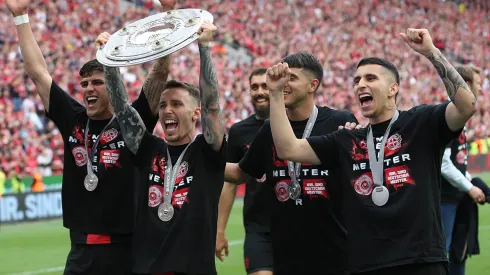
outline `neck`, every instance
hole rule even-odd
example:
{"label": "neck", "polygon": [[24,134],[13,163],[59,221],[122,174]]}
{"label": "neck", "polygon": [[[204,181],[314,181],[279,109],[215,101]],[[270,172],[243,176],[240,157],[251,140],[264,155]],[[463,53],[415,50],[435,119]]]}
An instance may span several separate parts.
{"label": "neck", "polygon": [[270,117],[266,114],[259,112],[256,111],[255,116],[256,119],[259,120],[265,120],[269,118]]}
{"label": "neck", "polygon": [[390,120],[394,115],[396,111],[396,105],[395,107],[387,109],[380,115],[375,117],[369,118],[369,121],[372,125],[384,122]]}
{"label": "neck", "polygon": [[92,120],[104,120],[112,118],[113,114],[111,113],[104,113],[106,114],[95,115],[90,117],[88,117]]}
{"label": "neck", "polygon": [[192,141],[195,136],[195,129],[192,130],[182,138],[178,140],[172,141],[167,141],[167,145],[170,146],[176,146],[188,144]]}
{"label": "neck", "polygon": [[306,99],[304,102],[297,106],[288,108],[286,109],[289,120],[294,121],[300,121],[308,119],[310,117],[313,110],[314,102],[311,100]]}

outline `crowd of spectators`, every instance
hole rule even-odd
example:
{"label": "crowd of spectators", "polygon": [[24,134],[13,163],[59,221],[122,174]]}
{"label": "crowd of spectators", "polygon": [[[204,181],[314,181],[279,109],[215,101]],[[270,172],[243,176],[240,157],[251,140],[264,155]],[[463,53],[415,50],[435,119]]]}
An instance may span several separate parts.
{"label": "crowd of spectators", "polygon": [[[447,99],[444,87],[432,65],[423,57],[411,51],[397,34],[411,27],[429,29],[436,45],[453,64],[473,64],[482,68],[483,94],[479,95],[479,110],[468,124],[469,139],[489,137],[490,101],[488,95],[490,91],[490,14],[485,0],[459,2],[431,0],[180,0],[177,8],[201,8],[212,12],[218,31],[213,48],[213,57],[216,67],[227,129],[234,123],[249,116],[253,110],[249,97],[247,76],[253,69],[273,65],[290,52],[308,51],[317,56],[324,66],[323,84],[317,93],[317,103],[339,109],[350,109],[362,123],[367,123],[360,113],[352,92],[352,76],[358,61],[365,56],[383,57],[393,62],[399,69],[402,83],[397,106],[403,110],[419,104],[439,103]],[[9,178],[17,174],[28,176],[36,172],[45,176],[62,173],[63,141],[54,124],[45,118],[43,106],[36,94],[35,87],[25,74],[13,20],[4,3],[0,0],[0,72],[0,165]],[[103,31],[113,33],[124,25],[159,11],[153,0],[131,0],[135,4],[121,6],[118,0],[67,0],[63,1],[45,0],[32,0],[29,12],[32,29],[42,51],[53,79],[74,98],[82,102],[82,95],[79,91],[79,79],[78,71],[83,63],[95,58],[94,39]],[[199,56],[196,42],[174,54],[170,77],[198,84]],[[152,64],[145,64],[120,69],[132,101],[138,95],[146,75]],[[230,53],[229,48],[245,50],[250,58],[238,58]],[[154,134],[163,135],[161,127],[157,126]]]}

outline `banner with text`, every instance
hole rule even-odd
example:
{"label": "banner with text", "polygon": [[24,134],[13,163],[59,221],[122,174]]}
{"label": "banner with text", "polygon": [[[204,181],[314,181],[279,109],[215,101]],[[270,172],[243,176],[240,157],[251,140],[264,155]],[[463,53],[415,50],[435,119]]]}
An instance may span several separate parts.
{"label": "banner with text", "polygon": [[53,190],[40,193],[25,193],[4,195],[0,201],[0,224],[17,223],[27,221],[34,221],[54,219],[62,217],[62,211],[61,190]]}

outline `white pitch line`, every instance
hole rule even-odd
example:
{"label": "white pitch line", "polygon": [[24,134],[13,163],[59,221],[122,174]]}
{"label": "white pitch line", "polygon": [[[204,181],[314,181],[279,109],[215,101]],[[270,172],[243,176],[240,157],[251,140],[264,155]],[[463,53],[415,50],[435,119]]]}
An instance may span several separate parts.
{"label": "white pitch line", "polygon": [[16,273],[6,274],[9,275],[32,275],[41,274],[50,273],[58,271],[62,271],[64,270],[64,266],[60,266],[58,267],[49,268],[45,269],[41,269],[33,271],[24,272],[20,273]]}
{"label": "white pitch line", "polygon": [[[9,275],[33,275],[50,273],[58,271],[62,271],[64,270],[64,266],[61,266],[57,267],[49,268],[45,269],[41,269],[32,271],[29,271],[20,273],[16,273],[6,274]],[[243,244],[244,241],[242,240],[234,240],[229,242],[229,246],[233,246]]]}

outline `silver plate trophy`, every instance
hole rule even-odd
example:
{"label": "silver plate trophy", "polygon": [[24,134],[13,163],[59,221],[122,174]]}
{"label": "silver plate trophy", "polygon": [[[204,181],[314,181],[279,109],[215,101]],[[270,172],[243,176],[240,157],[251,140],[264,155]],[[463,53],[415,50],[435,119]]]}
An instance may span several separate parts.
{"label": "silver plate trophy", "polygon": [[113,34],[105,46],[100,48],[97,52],[97,60],[105,66],[114,67],[122,67],[145,63],[171,54],[187,46],[198,39],[197,31],[205,20],[213,22],[213,16],[207,11],[200,9],[177,9],[153,15],[137,21],[130,24]]}

